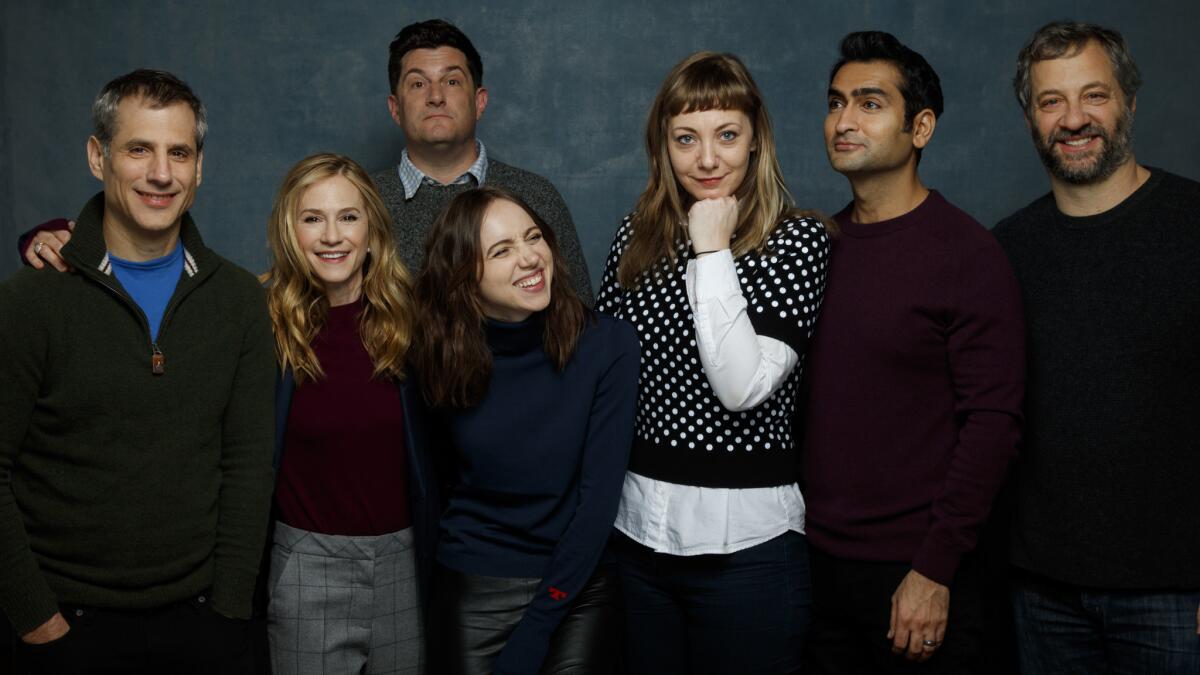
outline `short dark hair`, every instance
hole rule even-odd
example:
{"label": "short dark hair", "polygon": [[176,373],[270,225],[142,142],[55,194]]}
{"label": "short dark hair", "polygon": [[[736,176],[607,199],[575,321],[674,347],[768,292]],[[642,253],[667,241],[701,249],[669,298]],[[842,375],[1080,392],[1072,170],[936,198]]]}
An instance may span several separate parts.
{"label": "short dark hair", "polygon": [[910,131],[916,114],[925,109],[933,110],[934,116],[940,118],[943,111],[943,97],[939,76],[922,55],[903,44],[892,34],[880,31],[852,32],[843,38],[840,45],[840,60],[831,68],[830,83],[841,67],[850,62],[886,61],[894,65],[901,75],[899,89],[905,104],[905,132]]}
{"label": "short dark hair", "polygon": [[96,97],[92,107],[94,134],[101,144],[106,154],[116,130],[117,109],[121,101],[128,97],[144,97],[152,108],[159,109],[179,102],[186,103],[193,111],[195,118],[195,142],[197,151],[202,151],[207,130],[206,111],[204,105],[187,84],[169,72],[150,69],[139,69],[118,77],[106,84]]}
{"label": "short dark hair", "polygon": [[408,25],[399,31],[389,46],[389,58],[388,69],[390,92],[394,93],[401,77],[401,61],[405,54],[416,49],[435,49],[439,47],[451,47],[459,50],[465,55],[474,87],[482,87],[483,75],[483,67],[481,57],[471,42],[463,32],[451,23],[441,19],[433,19]]}
{"label": "short dark hair", "polygon": [[1035,62],[1078,55],[1092,40],[1104,49],[1112,65],[1115,77],[1125,96],[1125,106],[1129,108],[1142,83],[1141,75],[1124,38],[1118,31],[1094,24],[1062,20],[1049,23],[1038,29],[1022,49],[1018,57],[1017,71],[1013,81],[1014,92],[1024,113],[1028,116],[1033,102],[1031,70]]}

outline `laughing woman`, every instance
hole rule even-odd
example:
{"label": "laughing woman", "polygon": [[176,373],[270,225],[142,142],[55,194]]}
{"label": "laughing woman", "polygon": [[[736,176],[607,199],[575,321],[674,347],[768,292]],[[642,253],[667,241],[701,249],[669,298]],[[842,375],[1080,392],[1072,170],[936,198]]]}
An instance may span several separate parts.
{"label": "laughing woman", "polygon": [[638,369],[638,342],[629,324],[589,311],[574,293],[551,230],[515,194],[487,186],[457,195],[431,231],[426,245],[426,267],[417,284],[422,330],[416,342],[414,363],[430,403],[445,416],[446,443],[435,449],[450,465],[451,490],[437,549],[437,601],[432,609],[433,669],[441,675],[464,674],[611,673],[620,631],[613,567],[598,564],[609,537],[631,442]]}
{"label": "laughing woman", "polygon": [[422,448],[420,394],[409,390],[404,370],[414,316],[408,275],[394,252],[389,215],[368,175],[352,159],[322,153],[302,160],[288,173],[277,196],[267,229],[274,263],[268,274],[268,299],[283,379],[277,394],[276,523],[270,560],[268,626],[272,664],[275,675],[321,673],[422,673],[423,631],[419,588],[424,587],[427,544],[436,522],[427,478],[431,476]]}
{"label": "laughing woman", "polygon": [[828,243],[822,223],[795,210],[780,173],[769,117],[759,90],[743,64],[732,55],[702,52],[685,59],[669,73],[651,108],[645,135],[651,176],[635,210],[620,226],[603,275],[597,308],[635,324],[643,351],[635,440],[615,526],[622,534],[614,541],[624,586],[631,671],[635,673],[775,674],[797,672],[811,604],[801,495],[791,428],[804,354],[822,300]]}

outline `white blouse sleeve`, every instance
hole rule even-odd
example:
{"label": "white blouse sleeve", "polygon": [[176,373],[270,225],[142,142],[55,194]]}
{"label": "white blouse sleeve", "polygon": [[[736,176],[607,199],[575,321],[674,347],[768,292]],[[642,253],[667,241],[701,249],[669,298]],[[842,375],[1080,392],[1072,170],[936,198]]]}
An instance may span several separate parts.
{"label": "white blouse sleeve", "polygon": [[686,290],[694,319],[698,351],[708,382],[722,405],[731,411],[742,411],[755,407],[767,399],[780,387],[799,361],[797,352],[781,340],[757,335],[747,312],[747,302],[741,290],[731,251],[723,250],[688,261],[686,273]]}

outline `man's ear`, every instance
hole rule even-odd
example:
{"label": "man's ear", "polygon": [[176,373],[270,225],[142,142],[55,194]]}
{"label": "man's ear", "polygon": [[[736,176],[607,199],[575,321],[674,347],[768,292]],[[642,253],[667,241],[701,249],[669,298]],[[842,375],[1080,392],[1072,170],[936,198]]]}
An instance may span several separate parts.
{"label": "man's ear", "polygon": [[396,95],[394,93],[387,96],[387,103],[390,115],[394,122],[403,129],[403,125],[401,115],[401,103]]}
{"label": "man's ear", "polygon": [[86,147],[89,168],[94,176],[98,179],[104,181],[104,173],[103,168],[104,154],[103,145],[96,136],[90,136],[87,142]]}
{"label": "man's ear", "polygon": [[196,171],[196,186],[199,187],[202,181],[202,167],[204,156],[203,151],[199,151],[197,156]]}
{"label": "man's ear", "polygon": [[914,117],[912,121],[912,142],[915,148],[920,149],[926,147],[931,140],[933,136],[936,125],[936,116],[931,109],[926,108],[918,112]]}
{"label": "man's ear", "polygon": [[475,93],[476,112],[475,114],[477,122],[482,115],[488,101],[488,90],[484,87],[478,87]]}

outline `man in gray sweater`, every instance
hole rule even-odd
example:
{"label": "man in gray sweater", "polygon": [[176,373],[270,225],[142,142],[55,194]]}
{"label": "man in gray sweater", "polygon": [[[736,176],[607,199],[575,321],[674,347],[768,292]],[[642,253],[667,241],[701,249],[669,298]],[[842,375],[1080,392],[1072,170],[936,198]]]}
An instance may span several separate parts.
{"label": "man in gray sweater", "polygon": [[569,268],[575,290],[589,306],[593,301],[590,279],[580,242],[565,202],[547,179],[488,157],[485,145],[475,137],[476,124],[487,106],[488,92],[482,84],[482,59],[468,38],[454,25],[437,19],[407,25],[391,43],[388,68],[391,87],[388,103],[392,118],[405,134],[406,145],[399,164],[373,176],[393,217],[398,249],[407,267],[415,273],[422,265],[426,232],[455,194],[482,184],[502,186],[522,197],[554,231]]}

